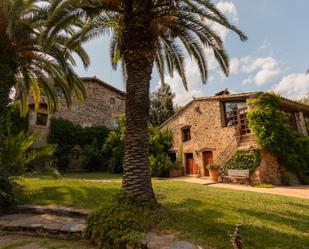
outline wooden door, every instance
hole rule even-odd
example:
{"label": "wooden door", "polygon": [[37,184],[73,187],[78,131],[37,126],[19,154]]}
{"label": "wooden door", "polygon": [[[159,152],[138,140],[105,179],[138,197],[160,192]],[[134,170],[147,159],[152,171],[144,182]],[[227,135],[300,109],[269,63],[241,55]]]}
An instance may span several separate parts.
{"label": "wooden door", "polygon": [[209,171],[207,167],[209,164],[213,162],[213,156],[212,151],[204,151],[203,154],[203,160],[204,172],[204,176],[209,176]]}
{"label": "wooden door", "polygon": [[198,171],[197,166],[194,160],[193,155],[192,153],[187,153],[185,154],[186,164],[186,174],[198,174]]}
{"label": "wooden door", "polygon": [[249,133],[251,132],[248,126],[248,120],[246,116],[247,116],[247,107],[243,108],[241,108],[237,110],[237,116],[238,124],[240,131],[240,135],[244,135]]}

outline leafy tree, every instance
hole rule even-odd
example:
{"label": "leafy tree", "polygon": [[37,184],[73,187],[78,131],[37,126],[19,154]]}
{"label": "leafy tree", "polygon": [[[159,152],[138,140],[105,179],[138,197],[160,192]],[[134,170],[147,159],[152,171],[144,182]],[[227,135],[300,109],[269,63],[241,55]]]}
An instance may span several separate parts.
{"label": "leafy tree", "polygon": [[51,112],[56,110],[58,105],[56,88],[61,89],[69,105],[71,102],[71,92],[74,91],[80,100],[85,96],[85,91],[81,81],[79,80],[72,67],[76,63],[71,53],[75,52],[82,60],[85,66],[89,65],[89,60],[83,48],[77,43],[72,47],[66,46],[67,41],[74,33],[73,26],[79,25],[77,24],[64,26],[56,32],[50,32],[43,37],[50,10],[50,5],[43,5],[52,1],[28,0],[0,0],[0,80],[0,130],[3,130],[5,126],[5,119],[9,102],[9,96],[12,88],[16,87],[17,97],[21,100],[23,113],[27,113],[29,92],[32,92],[37,106],[39,102],[40,90],[41,88],[48,99],[48,106]]}
{"label": "leafy tree", "polygon": [[170,86],[167,84],[161,84],[159,88],[151,95],[150,112],[150,123],[155,126],[159,126],[162,124],[175,113],[174,110],[173,104],[173,100],[175,97],[175,95],[171,90]]}
{"label": "leafy tree", "polygon": [[217,23],[237,33],[241,40],[246,40],[246,36],[223,15],[211,1],[201,0],[93,0],[84,1],[64,0],[54,2],[54,7],[53,17],[48,20],[55,31],[65,23],[69,23],[77,19],[83,19],[86,24],[79,34],[72,39],[72,43],[85,42],[105,34],[111,34],[110,52],[112,65],[116,69],[119,62],[121,62],[126,81],[126,90],[127,94],[126,103],[126,131],[124,161],[123,189],[127,193],[133,194],[138,202],[147,202],[155,199],[151,181],[148,156],[149,148],[149,139],[148,128],[150,103],[149,98],[149,87],[154,64],[156,64],[163,83],[166,69],[172,77],[175,68],[181,77],[185,88],[187,89],[187,82],[185,68],[185,56],[187,52],[196,62],[201,73],[201,79],[204,84],[207,80],[208,70],[205,50],[205,46],[213,51],[214,55],[225,74],[229,75],[229,60],[221,39],[217,32],[212,29],[212,23]]}

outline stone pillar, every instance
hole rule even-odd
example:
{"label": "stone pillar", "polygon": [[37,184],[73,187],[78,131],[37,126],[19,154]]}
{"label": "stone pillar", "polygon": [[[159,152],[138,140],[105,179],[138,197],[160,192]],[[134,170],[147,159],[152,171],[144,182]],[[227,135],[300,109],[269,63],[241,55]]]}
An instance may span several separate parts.
{"label": "stone pillar", "polygon": [[303,112],[296,112],[295,114],[295,118],[297,126],[298,132],[305,135],[308,135],[307,131],[304,117]]}

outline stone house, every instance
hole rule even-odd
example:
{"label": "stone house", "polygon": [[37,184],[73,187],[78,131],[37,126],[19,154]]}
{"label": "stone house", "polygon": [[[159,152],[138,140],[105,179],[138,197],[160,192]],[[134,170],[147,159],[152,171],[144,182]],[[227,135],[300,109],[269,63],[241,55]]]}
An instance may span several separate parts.
{"label": "stone house", "polygon": [[60,93],[60,105],[59,109],[56,113],[52,114],[48,112],[47,100],[44,94],[41,95],[39,109],[35,112],[33,97],[30,97],[29,104],[28,127],[29,131],[34,132],[40,132],[40,138],[33,147],[40,147],[47,143],[47,139],[50,125],[50,121],[52,117],[60,117],[70,121],[83,127],[96,126],[105,126],[109,128],[113,128],[117,126],[116,118],[125,112],[125,93],[95,77],[86,77],[82,79],[87,94],[86,99],[80,103],[73,95],[71,109],[68,109],[64,98],[62,98]]}
{"label": "stone house", "polygon": [[[246,93],[231,94],[227,91],[223,91],[212,97],[203,97],[195,98],[185,106],[177,113],[161,125],[161,129],[168,129],[172,131],[173,135],[173,148],[169,149],[171,158],[178,158],[182,160],[183,168],[183,174],[188,175],[192,175],[206,177],[210,175],[206,165],[213,163],[222,165],[229,160],[236,150],[245,150],[257,148],[248,125],[246,114],[250,108],[247,104],[247,100],[263,93],[256,92]],[[281,99],[280,108],[287,125],[298,132],[307,135],[309,134],[309,106],[286,99]],[[275,157],[262,150],[262,161],[254,173],[250,177],[254,183],[265,182],[276,184],[281,184],[280,167]]]}

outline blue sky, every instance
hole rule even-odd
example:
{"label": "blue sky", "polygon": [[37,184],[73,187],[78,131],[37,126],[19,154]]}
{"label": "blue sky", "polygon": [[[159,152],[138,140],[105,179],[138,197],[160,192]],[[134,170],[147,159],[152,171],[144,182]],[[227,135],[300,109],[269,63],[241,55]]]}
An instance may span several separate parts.
{"label": "blue sky", "polygon": [[[223,89],[228,88],[233,92],[266,91],[274,90],[287,97],[297,99],[309,92],[309,76],[304,73],[309,67],[309,34],[308,29],[309,17],[308,13],[309,0],[218,0],[214,1],[220,10],[228,16],[230,20],[245,32],[249,38],[247,42],[241,42],[235,34],[228,32],[220,26],[215,27],[221,35],[225,41],[225,46],[230,56],[231,62],[231,75],[227,78],[222,74],[210,52],[208,59],[210,67],[208,84],[202,85],[196,65],[188,57],[186,69],[189,81],[189,92],[184,91],[180,78],[176,74],[174,78],[167,77],[166,82],[170,84],[176,95],[176,104],[183,105],[195,97],[211,95]],[[103,37],[87,44],[86,48],[91,58],[91,67],[86,71],[78,64],[77,71],[80,76],[95,76],[124,91],[125,87],[122,77],[121,71],[113,71],[110,64],[109,53],[109,37]],[[158,75],[154,69],[151,90],[155,89],[159,83]]]}

